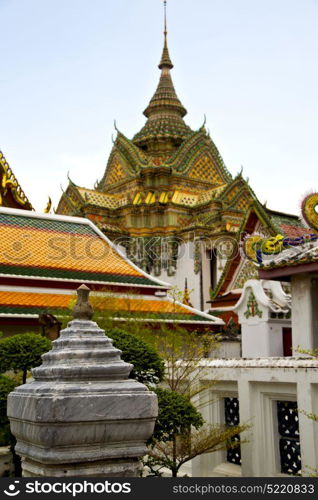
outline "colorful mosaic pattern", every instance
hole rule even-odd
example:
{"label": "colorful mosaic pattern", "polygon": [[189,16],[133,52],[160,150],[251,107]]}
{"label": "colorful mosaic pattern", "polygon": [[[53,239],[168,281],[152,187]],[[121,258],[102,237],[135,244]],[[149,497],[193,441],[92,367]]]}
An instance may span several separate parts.
{"label": "colorful mosaic pattern", "polygon": [[203,181],[207,181],[214,184],[218,185],[223,183],[222,177],[218,174],[217,170],[214,166],[212,161],[210,157],[206,155],[204,155],[197,160],[195,164],[190,170],[188,174],[190,178],[199,179]]}
{"label": "colorful mosaic pattern", "polygon": [[126,177],[126,174],[123,166],[118,159],[118,158],[114,157],[110,165],[108,166],[108,170],[106,178],[106,182],[109,184],[114,184],[122,180]]}
{"label": "colorful mosaic pattern", "polygon": [[117,196],[100,192],[96,190],[91,190],[83,188],[78,188],[78,191],[86,203],[98,206],[109,208],[117,208],[122,204],[122,200],[123,196]]}

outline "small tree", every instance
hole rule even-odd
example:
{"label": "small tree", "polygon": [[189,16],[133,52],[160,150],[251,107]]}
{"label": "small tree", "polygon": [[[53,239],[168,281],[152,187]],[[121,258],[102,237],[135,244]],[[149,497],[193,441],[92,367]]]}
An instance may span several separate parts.
{"label": "small tree", "polygon": [[41,364],[41,355],[51,350],[51,341],[46,338],[34,333],[25,333],[6,338],[0,340],[0,373],[10,370],[17,372],[22,371],[22,384],[26,383],[27,374],[28,370]]}
{"label": "small tree", "polygon": [[174,440],[176,437],[181,435],[192,427],[198,429],[203,426],[204,421],[200,413],[186,397],[170,390],[157,387],[153,389],[157,396],[158,400],[159,411],[154,430],[154,433],[150,441],[150,444],[160,441],[166,442]]}
{"label": "small tree", "polygon": [[10,429],[10,425],[9,421],[7,417],[7,398],[9,393],[13,391],[17,384],[17,382],[11,378],[4,375],[0,375],[0,446],[6,446],[10,445],[16,477],[20,477],[22,472],[21,467],[21,460],[19,456],[15,453],[15,446],[16,442],[15,437],[11,434]]}
{"label": "small tree", "polygon": [[149,383],[154,384],[159,383],[163,379],[165,367],[163,361],[155,350],[145,342],[126,332],[117,328],[112,328],[104,333],[113,340],[114,346],[122,351],[121,358],[125,361],[133,364],[134,366],[130,376],[143,383]]}
{"label": "small tree", "polygon": [[151,471],[154,475],[159,475],[161,469],[165,468],[170,470],[173,477],[177,477],[179,471],[181,466],[201,454],[235,447],[240,444],[231,442],[231,438],[246,429],[246,426],[241,426],[229,427],[218,425],[213,426],[205,424],[201,414],[188,399],[188,398],[181,394],[157,387],[153,389],[158,398],[159,412],[153,435],[149,442],[149,450],[148,455],[144,463]]}
{"label": "small tree", "polygon": [[9,422],[7,416],[7,397],[10,392],[12,392],[17,384],[14,380],[4,375],[0,375],[0,446],[6,446],[10,444],[10,431]]}
{"label": "small tree", "polygon": [[246,430],[247,426],[226,427],[219,425],[214,426],[205,424],[203,427],[197,430],[184,430],[180,436],[176,435],[175,439],[168,441],[158,441],[149,449],[150,462],[152,466],[159,465],[159,468],[165,468],[170,469],[173,477],[177,477],[179,471],[182,465],[203,454],[236,447],[245,441],[235,442],[230,439],[244,430]]}

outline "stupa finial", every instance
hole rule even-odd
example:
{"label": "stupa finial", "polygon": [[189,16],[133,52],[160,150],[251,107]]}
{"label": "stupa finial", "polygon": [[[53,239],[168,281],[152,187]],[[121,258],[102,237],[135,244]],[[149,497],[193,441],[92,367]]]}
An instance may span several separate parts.
{"label": "stupa finial", "polygon": [[164,0],[164,29],[165,41],[167,37],[167,0]]}
{"label": "stupa finial", "polygon": [[133,141],[135,145],[144,149],[150,156],[152,152],[156,155],[158,141],[165,141],[168,148],[165,153],[161,153],[168,158],[177,149],[183,140],[192,133],[190,128],[186,125],[182,119],[187,113],[187,111],[179,100],[174,87],[171,76],[170,71],[173,67],[169,53],[167,41],[167,0],[164,0],[163,4],[164,8],[164,45],[159,67],[161,73],[158,87],[143,114],[149,119],[139,132],[134,136]]}
{"label": "stupa finial", "polygon": [[164,0],[164,45],[162,57],[159,65],[159,69],[167,68],[172,70],[173,66],[169,54],[167,42],[167,0]]}
{"label": "stupa finial", "polygon": [[93,309],[89,301],[89,297],[90,289],[86,285],[82,284],[77,290],[77,301],[73,309],[72,314],[74,319],[87,320],[91,320],[93,313]]}

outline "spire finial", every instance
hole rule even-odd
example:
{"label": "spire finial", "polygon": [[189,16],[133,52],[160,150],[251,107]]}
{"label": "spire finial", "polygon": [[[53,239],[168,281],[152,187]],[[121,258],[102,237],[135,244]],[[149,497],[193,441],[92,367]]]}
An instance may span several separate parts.
{"label": "spire finial", "polygon": [[185,286],[184,290],[182,303],[185,305],[192,307],[193,307],[190,300],[190,291],[188,289],[188,281],[186,277],[185,279]]}
{"label": "spire finial", "polygon": [[164,0],[164,29],[165,41],[167,37],[167,0]]}
{"label": "spire finial", "polygon": [[77,301],[73,309],[72,314],[74,319],[87,320],[91,320],[93,313],[93,309],[89,301],[89,297],[90,289],[86,285],[82,284],[77,290]]}
{"label": "spire finial", "polygon": [[167,68],[172,70],[173,66],[169,54],[167,42],[167,0],[164,0],[164,46],[161,60],[159,65],[159,69]]}

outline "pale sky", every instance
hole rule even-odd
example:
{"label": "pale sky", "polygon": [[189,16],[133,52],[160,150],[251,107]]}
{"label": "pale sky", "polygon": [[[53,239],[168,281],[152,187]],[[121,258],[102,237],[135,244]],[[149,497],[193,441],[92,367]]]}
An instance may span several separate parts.
{"label": "pale sky", "polygon": [[[90,187],[102,177],[111,147],[115,119],[120,130],[130,138],[141,128],[145,120],[142,113],[154,92],[160,76],[158,68],[163,42],[163,9],[161,0],[0,0],[1,39],[0,114],[0,147],[30,200],[37,210],[42,211],[50,194],[56,207],[61,193],[60,185],[67,187],[67,171],[75,184]],[[318,0],[168,0],[168,40],[171,58],[175,66],[172,75],[177,94],[188,111],[185,121],[194,129],[200,128],[206,113],[207,126],[230,172],[235,175],[243,165],[244,173],[261,202],[267,201],[267,207],[299,214],[300,198],[309,191],[317,189],[318,137]]]}

